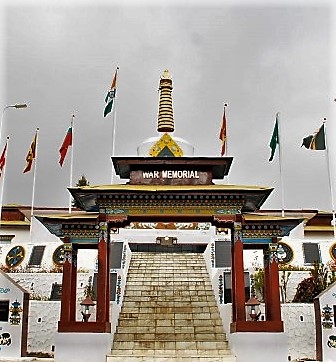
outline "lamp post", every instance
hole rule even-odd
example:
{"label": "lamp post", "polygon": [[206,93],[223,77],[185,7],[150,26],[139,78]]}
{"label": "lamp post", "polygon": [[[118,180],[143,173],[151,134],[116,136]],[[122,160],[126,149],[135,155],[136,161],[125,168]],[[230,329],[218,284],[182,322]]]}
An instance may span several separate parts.
{"label": "lamp post", "polygon": [[1,119],[0,124],[0,144],[1,142],[2,134],[2,130],[3,122],[5,111],[9,108],[13,108],[20,109],[27,108],[27,104],[25,103],[16,103],[18,104],[11,105],[7,105],[4,107],[3,107]]}
{"label": "lamp post", "polygon": [[249,309],[249,314],[252,321],[258,321],[259,318],[261,313],[260,308],[259,310],[260,302],[253,296],[251,296],[249,300],[246,303],[246,305]]}
{"label": "lamp post", "polygon": [[83,322],[88,322],[89,319],[91,315],[90,307],[93,307],[95,304],[92,300],[90,296],[87,296],[80,304],[83,308],[83,310],[81,312],[83,318]]}

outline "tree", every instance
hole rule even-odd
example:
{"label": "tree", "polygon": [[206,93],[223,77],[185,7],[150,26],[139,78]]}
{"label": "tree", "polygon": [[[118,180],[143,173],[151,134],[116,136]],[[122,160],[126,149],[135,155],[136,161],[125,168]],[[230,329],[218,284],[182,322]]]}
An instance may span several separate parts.
{"label": "tree", "polygon": [[335,272],[331,270],[323,264],[319,263],[314,263],[313,267],[310,272],[311,276],[301,281],[298,285],[296,293],[294,297],[293,302],[304,303],[312,303],[314,298],[318,295],[324,290],[332,283],[335,281]]}

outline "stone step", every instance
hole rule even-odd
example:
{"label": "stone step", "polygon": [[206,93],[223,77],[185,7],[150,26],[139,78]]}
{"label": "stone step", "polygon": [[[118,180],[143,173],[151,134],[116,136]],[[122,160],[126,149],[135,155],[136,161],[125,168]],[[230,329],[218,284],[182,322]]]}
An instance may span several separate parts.
{"label": "stone step", "polygon": [[116,339],[113,343],[113,350],[112,355],[117,350],[134,350],[133,355],[135,350],[142,350],[146,349],[151,350],[161,349],[178,351],[179,350],[196,350],[194,351],[203,350],[207,350],[211,351],[215,350],[220,351],[224,354],[229,354],[228,345],[228,341],[177,341],[155,340],[148,340],[126,341],[116,341]]}
{"label": "stone step", "polygon": [[176,265],[173,267],[161,265],[160,266],[161,262],[156,265],[151,264],[138,266],[131,265],[129,266],[129,270],[131,273],[135,273],[140,270],[145,272],[148,273],[154,273],[161,274],[165,272],[172,274],[189,274],[194,272],[195,273],[202,273],[206,271],[207,270],[205,266],[197,265]]}
{"label": "stone step", "polygon": [[[176,304],[178,301],[179,298],[181,302],[181,306],[186,304],[191,303],[194,305],[194,303],[208,303],[209,306],[217,306],[216,301],[212,296],[206,295],[198,295],[195,293],[197,295],[193,295],[181,297],[171,296],[173,297],[166,297],[166,300],[169,301],[173,302]],[[153,296],[148,295],[148,296],[143,298],[149,299],[148,298],[153,301],[155,296]],[[131,296],[126,296],[125,299],[126,301],[131,300]],[[158,298],[157,297],[157,301],[163,301],[162,297]],[[137,300],[141,300],[138,296],[137,298],[136,296]]]}
{"label": "stone step", "polygon": [[226,337],[224,333],[181,333],[177,333],[174,331],[171,333],[163,331],[163,329],[176,329],[173,327],[162,327],[162,331],[161,333],[157,332],[153,333],[122,333],[119,329],[113,341],[141,341],[145,340],[166,341],[219,341],[224,342]]}
{"label": "stone step", "polygon": [[151,308],[130,308],[126,311],[122,310],[120,314],[120,319],[125,318],[133,318],[146,319],[150,318],[161,319],[172,319],[176,320],[181,319],[190,320],[195,319],[202,320],[211,319],[220,320],[220,316],[218,311],[211,313],[194,313],[186,311],[184,312],[176,312],[167,308],[163,308],[159,307],[154,310]]}
{"label": "stone step", "polygon": [[[208,301],[190,301],[190,297],[180,298],[183,300],[166,300],[162,298],[152,297],[144,297],[144,300],[135,300],[131,298],[125,298],[123,304],[124,308],[144,307],[149,308],[156,308],[160,307],[169,308],[174,308],[178,310],[180,308],[203,308],[213,312],[218,311],[217,304],[209,305]],[[147,299],[150,298],[150,300]]]}
{"label": "stone step", "polygon": [[128,278],[126,282],[129,286],[150,286],[154,285],[156,286],[160,286],[163,290],[170,286],[175,286],[180,289],[182,287],[188,287],[193,288],[197,287],[199,288],[203,288],[207,290],[211,290],[211,285],[210,281],[204,279],[187,279],[181,280],[180,278],[176,279],[162,278],[155,278],[147,277],[144,279],[139,279],[133,280]]}
{"label": "stone step", "polygon": [[128,274],[127,279],[132,281],[151,279],[158,279],[179,280],[190,280],[194,279],[199,280],[204,280],[204,278],[208,279],[208,275],[204,272],[205,273],[197,272],[190,272],[182,274],[164,273],[151,273],[147,271],[145,275],[139,275],[139,272],[135,273],[135,272]]}
{"label": "stone step", "polygon": [[170,320],[177,320],[181,319],[192,320],[194,319],[205,320],[210,318],[216,320],[221,320],[220,316],[218,311],[206,312],[194,312],[193,310],[189,310],[185,309],[175,310],[172,308],[157,307],[157,308],[140,308],[129,308],[126,310],[122,309],[120,315],[120,319],[145,319],[152,318],[157,320],[161,319]]}
{"label": "stone step", "polygon": [[[182,325],[191,326],[213,326],[222,325],[220,318],[215,318],[212,320],[208,320],[208,318],[200,318],[199,319],[197,315],[195,320],[192,315],[186,316],[181,316],[180,319],[178,315],[171,318],[169,316],[165,316],[161,314],[154,315],[150,315],[143,313],[144,314],[130,313],[124,313],[120,318],[120,322],[123,320],[132,320],[137,321],[137,325],[156,325],[168,320],[172,321],[171,323],[175,326],[184,326]],[[150,322],[155,318],[154,322]]]}
{"label": "stone step", "polygon": [[203,362],[236,362],[236,358],[230,353],[221,353],[221,351],[211,350],[213,351],[184,350],[176,350],[178,351],[163,349],[158,349],[156,350],[139,350],[131,351],[127,352],[122,350],[116,350],[116,353],[107,356],[107,362],[124,362],[135,361],[133,362],[143,361],[150,362],[148,361],[163,362],[175,361],[184,362],[198,361]]}
{"label": "stone step", "polygon": [[165,319],[167,318],[157,319],[151,318],[151,316],[148,316],[148,319],[140,318],[120,318],[118,327],[126,327],[124,326],[146,328],[151,327],[151,328],[158,327],[166,326],[185,327],[193,327],[196,331],[203,330],[219,332],[222,331],[222,322],[220,319],[210,320],[203,320],[195,319],[197,320],[190,319],[186,320],[176,319]]}
{"label": "stone step", "polygon": [[224,356],[193,356],[195,355],[189,356],[168,356],[167,358],[165,354],[156,356],[141,356],[143,355],[135,356],[127,354],[123,354],[116,356],[107,356],[106,362],[236,362],[236,358],[230,355]]}
{"label": "stone step", "polygon": [[213,296],[213,291],[211,287],[203,286],[177,285],[175,289],[173,285],[168,285],[165,287],[160,286],[159,284],[155,285],[154,283],[149,285],[129,285],[125,292],[127,296],[128,291],[135,295],[138,293],[139,296],[146,296],[149,291],[152,295],[161,296],[181,296],[183,293],[187,295],[189,294],[192,296],[195,292],[200,291],[206,291],[208,296]]}
{"label": "stone step", "polygon": [[177,262],[170,264],[160,261],[155,262],[151,261],[138,263],[135,261],[133,261],[129,268],[131,270],[136,270],[140,268],[148,268],[148,269],[153,271],[162,272],[162,270],[165,270],[179,272],[181,273],[185,271],[195,270],[206,270],[206,268],[203,263],[203,261],[195,262]]}
{"label": "stone step", "polygon": [[[180,290],[158,290],[156,288],[152,289],[144,289],[136,290],[132,289],[125,292],[124,299],[125,302],[131,301],[138,300],[142,302],[157,302],[157,303],[166,301],[169,303],[173,303],[182,305],[191,304],[195,306],[203,307],[209,303],[215,302],[210,306],[216,306],[216,299],[211,295],[209,291],[197,290],[190,291]],[[206,296],[205,300],[201,300],[205,296]],[[197,296],[203,297],[198,299]]]}
{"label": "stone step", "polygon": [[[213,324],[198,326],[192,325],[184,325],[176,326],[173,322],[175,321],[168,321],[164,320],[162,321],[168,323],[159,323],[155,325],[139,325],[135,323],[133,324],[131,323],[129,324],[126,323],[117,325],[117,332],[120,333],[163,333],[169,330],[169,328],[174,328],[173,333],[192,333],[196,334],[207,333],[223,334],[225,336],[223,329],[221,325],[211,325]],[[133,322],[133,320],[129,320],[129,322]]]}
{"label": "stone step", "polygon": [[146,302],[145,302],[138,306],[125,306],[123,309],[123,313],[134,313],[134,308],[138,308],[138,313],[145,313],[149,314],[154,313],[159,313],[163,311],[172,314],[187,313],[191,313],[195,315],[199,313],[201,314],[206,313],[213,315],[219,311],[215,306],[211,307],[207,306],[200,307],[189,305],[169,305],[166,303],[157,303],[157,306],[153,306]]}
{"label": "stone step", "polygon": [[192,320],[194,319],[185,319],[187,320],[180,319],[168,319],[164,318],[160,319],[154,319],[149,317],[147,318],[120,318],[119,322],[119,326],[136,327],[134,326],[143,327],[168,326],[173,326],[177,327],[184,326],[184,327],[191,326],[195,328],[199,327],[204,329],[213,330],[215,327],[217,332],[217,326],[222,332],[222,321],[219,319],[209,321],[205,320],[198,319]]}
{"label": "stone step", "polygon": [[167,290],[172,291],[176,290],[179,291],[188,290],[186,291],[205,290],[211,292],[212,289],[210,284],[193,282],[187,283],[175,282],[164,282],[160,281],[156,282],[151,281],[147,282],[134,282],[128,285],[128,290],[158,290],[162,291]]}
{"label": "stone step", "polygon": [[199,254],[132,253],[126,284],[124,299],[113,344],[111,355],[107,356],[107,362],[136,361],[220,361],[235,362],[234,358],[229,350],[226,335],[223,330],[222,323],[203,256]]}
{"label": "stone step", "polygon": [[196,291],[206,291],[209,296],[213,296],[213,290],[211,286],[202,284],[182,283],[166,282],[168,283],[160,282],[151,282],[145,283],[135,282],[137,283],[128,284],[126,291],[147,291],[145,292],[151,291],[156,294],[167,295],[182,294],[183,291],[187,294],[193,293]]}

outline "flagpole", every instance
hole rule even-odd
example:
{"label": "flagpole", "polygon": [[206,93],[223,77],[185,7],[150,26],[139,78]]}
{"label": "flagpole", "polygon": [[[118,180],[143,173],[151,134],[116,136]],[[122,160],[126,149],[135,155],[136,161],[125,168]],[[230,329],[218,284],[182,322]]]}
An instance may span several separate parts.
{"label": "flagpole", "polygon": [[[70,169],[70,175],[69,186],[71,189],[73,182],[73,166],[74,142],[74,122],[75,114],[73,114],[71,120],[71,135],[72,139],[71,150]],[[70,192],[69,194],[69,208],[68,210],[70,214],[72,210],[72,198]]]}
{"label": "flagpole", "polygon": [[32,231],[33,213],[34,209],[35,193],[36,176],[37,164],[37,158],[38,152],[37,154],[38,144],[38,138],[39,128],[37,128],[36,131],[36,143],[35,154],[34,171],[33,180],[32,195],[31,214],[30,234],[30,239],[31,241]]}
{"label": "flagpole", "polygon": [[[228,104],[226,103],[224,103],[224,109],[225,125],[225,151],[224,156],[227,156],[228,150],[228,139],[227,134],[228,136],[227,128],[227,124],[226,109],[228,106]],[[226,180],[226,184],[229,184],[229,174],[227,174],[225,180]]]}
{"label": "flagpole", "polygon": [[[116,109],[116,103],[118,102],[114,102],[113,113],[113,119],[112,136],[112,156],[114,156],[115,152],[115,143],[116,125],[116,114],[117,116]],[[111,184],[113,184],[114,180],[114,174],[113,161],[111,157]]]}
{"label": "flagpole", "polygon": [[[115,137],[116,131],[117,111],[116,107],[117,101],[116,102],[117,97],[117,78],[119,71],[119,67],[116,67],[115,80],[115,89],[114,100],[112,106],[112,117],[113,121],[112,130],[112,156],[114,156],[115,152]],[[113,161],[111,157],[111,184],[113,184],[114,180],[114,174]]]}
{"label": "flagpole", "polygon": [[323,122],[324,128],[324,132],[326,151],[326,157],[327,167],[328,177],[329,187],[331,198],[332,215],[333,225],[334,238],[336,238],[335,212],[334,199],[334,195],[332,183],[331,171],[331,167],[329,154],[329,150],[327,140],[327,134],[326,119],[325,117]]}
{"label": "flagpole", "polygon": [[10,140],[9,136],[7,136],[6,143],[5,148],[6,146],[6,151],[4,157],[5,155],[5,162],[3,170],[2,179],[1,191],[0,200],[0,229],[1,227],[2,219],[1,221],[2,214],[3,198],[4,190],[6,165],[6,161],[8,150],[9,138]]}
{"label": "flagpole", "polygon": [[284,186],[282,174],[282,155],[281,138],[281,127],[280,116],[280,112],[277,112],[276,117],[277,122],[278,120],[278,131],[279,143],[278,141],[279,149],[279,154],[278,152],[279,158],[279,166],[280,182],[281,202],[282,211],[281,214],[283,218],[285,216],[284,207]]}

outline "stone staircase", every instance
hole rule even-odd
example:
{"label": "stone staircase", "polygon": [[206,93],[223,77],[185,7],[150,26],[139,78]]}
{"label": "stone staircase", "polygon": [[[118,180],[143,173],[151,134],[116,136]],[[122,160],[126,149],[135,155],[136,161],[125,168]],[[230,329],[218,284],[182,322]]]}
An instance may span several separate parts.
{"label": "stone staircase", "polygon": [[202,254],[190,253],[137,253],[133,252],[129,269],[124,299],[113,344],[111,355],[107,356],[107,362],[150,361],[204,361],[215,362],[219,361],[232,362],[237,361],[228,348],[228,343],[224,334],[222,324]]}

